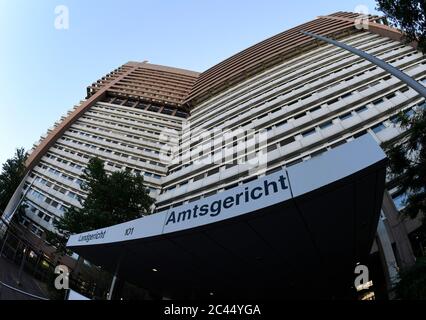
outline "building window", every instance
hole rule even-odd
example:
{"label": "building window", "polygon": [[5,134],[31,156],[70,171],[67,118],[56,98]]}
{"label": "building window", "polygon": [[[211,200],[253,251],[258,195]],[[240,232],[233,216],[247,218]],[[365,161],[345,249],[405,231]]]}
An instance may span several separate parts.
{"label": "building window", "polygon": [[276,123],[276,127],[279,127],[284,125],[287,124],[287,120],[286,120]]}
{"label": "building window", "polygon": [[297,115],[294,116],[295,121],[296,120],[301,118],[306,115],[306,112],[302,112],[304,113],[301,113]]}
{"label": "building window", "polygon": [[52,207],[57,208],[59,205],[59,203],[53,200],[52,200],[50,204]]}
{"label": "building window", "polygon": [[272,144],[267,147],[267,152],[271,152],[277,149],[277,144]]}
{"label": "building window", "polygon": [[187,114],[183,112],[179,111],[177,111],[176,114],[176,116],[182,118],[186,118],[187,116]]}
{"label": "building window", "polygon": [[224,168],[229,169],[233,167],[238,165],[238,163],[234,161],[234,162],[229,163],[224,166],[226,167]]}
{"label": "building window", "polygon": [[331,100],[327,102],[327,105],[331,105],[338,102],[340,100],[337,98],[332,100]]}
{"label": "building window", "polygon": [[320,129],[325,129],[333,125],[333,121],[329,120],[331,121],[328,121],[324,123],[319,126]]}
{"label": "building window", "polygon": [[392,196],[392,198],[397,209],[400,210],[404,208],[405,206],[405,202],[407,198],[406,194],[402,193],[403,194],[396,194]]}
{"label": "building window", "polygon": [[205,174],[204,173],[196,176],[195,176],[193,180],[194,182],[204,179]]}
{"label": "building window", "polygon": [[368,131],[364,130],[362,131],[361,131],[355,134],[354,137],[356,139],[368,133],[366,132]]}
{"label": "building window", "polygon": [[339,117],[340,120],[342,121],[347,119],[353,116],[352,112],[349,112],[340,116]]}
{"label": "building window", "polygon": [[312,113],[321,109],[322,109],[321,106],[316,106],[318,107],[315,107],[309,110],[311,113]]}
{"label": "building window", "polygon": [[337,147],[346,143],[346,140],[341,140],[331,145],[330,147],[333,149]]}
{"label": "building window", "polygon": [[395,97],[397,95],[394,93],[392,93],[386,96],[387,99],[391,99]]}
{"label": "building window", "polygon": [[322,148],[324,149],[321,149],[312,153],[311,155],[311,159],[312,158],[319,156],[328,150],[326,148]]}
{"label": "building window", "polygon": [[372,102],[373,105],[378,105],[382,103],[383,102],[384,102],[383,98],[379,98],[381,99],[378,99]]}
{"label": "building window", "polygon": [[368,107],[367,106],[364,106],[360,107],[354,110],[356,113],[361,113],[368,110]]}
{"label": "building window", "polygon": [[174,111],[173,109],[167,108],[163,108],[162,112],[163,114],[172,115]]}
{"label": "building window", "polygon": [[150,111],[154,112],[158,112],[160,109],[160,107],[155,106],[151,105],[148,109]]}
{"label": "building window", "polygon": [[301,135],[304,137],[310,136],[311,135],[315,133],[316,133],[316,132],[315,128],[308,130],[302,133]]}
{"label": "building window", "polygon": [[73,192],[69,191],[68,194],[69,197],[72,198],[77,198],[77,194]]}
{"label": "building window", "polygon": [[406,93],[405,92],[409,91],[409,87],[407,86],[404,87],[398,90],[402,93]]}
{"label": "building window", "polygon": [[393,124],[397,124],[398,123],[400,119],[398,115],[394,115],[389,118],[389,119]]}
{"label": "building window", "polygon": [[372,131],[377,134],[379,132],[385,129],[386,128],[384,124],[383,126],[383,123],[379,123],[381,124],[376,125],[371,128]]}
{"label": "building window", "polygon": [[344,99],[349,97],[353,94],[351,92],[349,93],[347,93],[341,96],[341,99]]}
{"label": "building window", "polygon": [[211,176],[215,174],[219,173],[219,168],[214,168],[216,169],[213,169],[209,171],[208,170],[207,176]]}
{"label": "building window", "polygon": [[136,101],[128,100],[124,105],[128,107],[133,107],[135,105]]}
{"label": "building window", "polygon": [[411,118],[414,114],[415,113],[413,109],[411,108],[405,111],[404,112],[405,115],[409,118]]}

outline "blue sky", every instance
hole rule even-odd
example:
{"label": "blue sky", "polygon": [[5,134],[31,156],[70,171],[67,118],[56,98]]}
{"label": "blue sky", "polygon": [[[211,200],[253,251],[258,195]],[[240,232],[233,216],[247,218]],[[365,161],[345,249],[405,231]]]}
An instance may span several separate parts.
{"label": "blue sky", "polygon": [[[115,0],[57,0],[0,0],[0,164],[13,155],[15,148],[21,146],[27,149],[63,114],[85,97],[86,86],[127,61],[144,61],[199,71],[203,71],[224,59],[266,38],[319,16],[339,11],[354,11],[357,6],[366,5],[371,13],[375,13],[375,0],[324,0],[320,1],[304,0],[265,0],[261,1],[239,0]],[[69,10],[69,30],[58,30],[54,27],[55,9],[59,5],[65,5]]]}

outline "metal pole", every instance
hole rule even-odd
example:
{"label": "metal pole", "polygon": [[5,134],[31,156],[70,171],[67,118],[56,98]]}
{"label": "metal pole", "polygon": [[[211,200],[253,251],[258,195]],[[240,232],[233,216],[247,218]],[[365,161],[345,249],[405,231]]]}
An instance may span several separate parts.
{"label": "metal pole", "polygon": [[[29,191],[35,182],[37,176],[35,176],[32,181],[28,187],[23,193],[17,204],[10,215],[4,218],[5,221],[9,223],[10,223],[12,219],[22,203],[25,199]],[[24,178],[25,181],[28,175],[28,173]]]}
{"label": "metal pole", "polygon": [[318,40],[323,41],[346,50],[363,58],[367,60],[388,72],[399,79],[414,90],[418,92],[422,96],[426,99],[426,87],[408,75],[397,68],[386,62],[380,59],[361,50],[329,38],[311,33],[310,32],[300,31],[305,35],[312,37]]}
{"label": "metal pole", "polygon": [[73,271],[73,275],[74,273],[77,277],[80,272],[81,266],[84,262],[83,256],[79,255]]}
{"label": "metal pole", "polygon": [[8,241],[9,235],[8,229],[7,229],[5,237],[3,238],[3,242],[2,247],[0,251],[0,258],[4,257],[3,256],[4,249],[7,241]]}
{"label": "metal pole", "polygon": [[399,281],[399,269],[397,261],[393,250],[391,241],[385,225],[384,221],[381,217],[379,220],[377,232],[378,238],[378,243],[382,256],[382,261],[383,267],[387,276],[386,281],[388,287],[388,291],[389,299],[394,299],[395,295],[394,290],[396,285]]}
{"label": "metal pole", "polygon": [[37,255],[37,257],[35,265],[33,272],[33,276],[35,277],[38,270],[38,266],[40,262],[42,254],[39,252]]}
{"label": "metal pole", "polygon": [[18,241],[18,244],[14,251],[14,252],[13,256],[12,261],[15,262],[17,253],[21,245],[22,241],[18,238],[17,237]]}
{"label": "metal pole", "polygon": [[107,300],[112,300],[112,298],[116,283],[118,278],[118,274],[121,262],[121,257],[118,261],[115,272],[113,278],[108,295]]}
{"label": "metal pole", "polygon": [[107,300],[112,300],[112,297],[114,289],[116,284],[117,278],[117,274],[114,274],[112,282],[110,288],[108,295]]}
{"label": "metal pole", "polygon": [[17,284],[20,285],[21,285],[21,281],[23,270],[25,263],[27,253],[28,249],[28,247],[25,247],[24,250],[23,256],[22,258],[20,267],[18,275]]}
{"label": "metal pole", "polygon": [[65,291],[64,300],[69,300],[70,292],[72,290],[68,289]]}

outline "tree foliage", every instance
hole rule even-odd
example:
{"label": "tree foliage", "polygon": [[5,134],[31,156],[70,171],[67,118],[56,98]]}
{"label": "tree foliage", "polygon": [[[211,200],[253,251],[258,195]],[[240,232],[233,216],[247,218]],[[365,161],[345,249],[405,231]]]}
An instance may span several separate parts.
{"label": "tree foliage", "polygon": [[426,2],[423,0],[377,0],[378,7],[377,9],[385,13],[386,16],[392,25],[402,30],[405,34],[408,42],[417,41],[419,50],[426,54]]}
{"label": "tree foliage", "polygon": [[98,158],[94,158],[89,161],[88,167],[84,171],[81,177],[83,181],[81,189],[87,192],[86,200],[80,199],[82,208],[75,207],[71,207],[64,213],[64,217],[60,220],[55,222],[55,228],[67,238],[69,235],[102,228],[129,221],[150,214],[150,209],[154,201],[149,195],[147,190],[144,185],[144,180],[142,176],[138,175],[133,175],[129,170],[115,172],[111,174],[107,173],[104,168],[104,162]]}
{"label": "tree foliage", "polygon": [[398,298],[406,300],[426,300],[426,259],[424,256],[423,258],[419,258],[414,266],[400,274],[400,281],[396,287],[396,291]]}
{"label": "tree foliage", "polygon": [[16,150],[14,157],[7,160],[2,166],[2,170],[0,176],[0,210],[4,211],[8,203],[16,190],[22,181],[25,175],[26,165],[25,165],[28,155],[22,147]]}
{"label": "tree foliage", "polygon": [[390,166],[391,172],[398,182],[398,186],[401,192],[406,194],[405,207],[403,212],[411,218],[416,218],[420,212],[426,212],[426,111],[425,104],[410,117],[401,113],[399,116],[399,122],[402,127],[406,129],[406,134],[401,143],[393,144],[388,147],[388,156],[390,160]]}
{"label": "tree foliage", "polygon": [[[426,238],[426,222],[425,218],[426,208],[426,102],[411,117],[403,113],[399,114],[399,124],[406,130],[405,134],[399,142],[385,143],[390,161],[390,172],[397,183],[400,191],[406,195],[403,212],[407,216],[414,218],[421,214],[423,222],[418,231],[421,238]],[[426,53],[426,0],[377,0],[379,10],[383,12],[392,25],[403,31],[407,42],[417,41],[419,51]],[[418,299],[426,299],[426,261],[424,257],[417,260],[416,265],[411,268],[400,273],[401,280],[396,287],[398,298],[407,300]]]}

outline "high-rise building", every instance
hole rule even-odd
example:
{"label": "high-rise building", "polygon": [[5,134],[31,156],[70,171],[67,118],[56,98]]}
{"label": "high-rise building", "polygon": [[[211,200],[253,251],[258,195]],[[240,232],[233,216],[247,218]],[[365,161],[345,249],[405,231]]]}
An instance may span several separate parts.
{"label": "high-rise building", "polygon": [[[360,17],[356,14],[341,12],[321,17],[260,42],[201,73],[142,62],[128,62],[87,88],[87,98],[70,111],[34,147],[28,161],[28,174],[23,185],[25,192],[26,216],[20,221],[42,246],[44,230],[53,230],[52,220],[60,219],[67,207],[80,205],[78,200],[86,196],[80,188],[80,176],[90,158],[96,156],[104,160],[108,172],[127,169],[144,176],[150,194],[156,201],[154,211],[159,212],[202,199],[311,159],[366,134],[373,136],[377,143],[397,141],[404,131],[397,123],[397,113],[402,112],[409,116],[425,107],[425,101],[418,93],[399,80],[368,61],[328,44],[321,43],[300,33],[306,31],[331,37],[367,52],[397,67],[415,79],[426,84],[426,59],[416,48],[403,42],[399,31],[388,26],[382,18],[375,16],[361,17],[363,27],[359,26]],[[396,270],[392,265],[407,266],[413,263],[414,256],[409,237],[419,225],[415,220],[400,224],[398,213],[404,196],[399,193],[397,183],[389,180],[382,207],[382,215],[372,253],[381,252],[390,283]],[[248,142],[247,134],[262,136],[255,147],[238,150],[238,146]],[[266,156],[265,163],[248,166],[249,159],[258,159],[259,143]],[[16,204],[17,196],[6,211],[6,218]],[[228,132],[232,132],[231,139],[223,138]]]}

